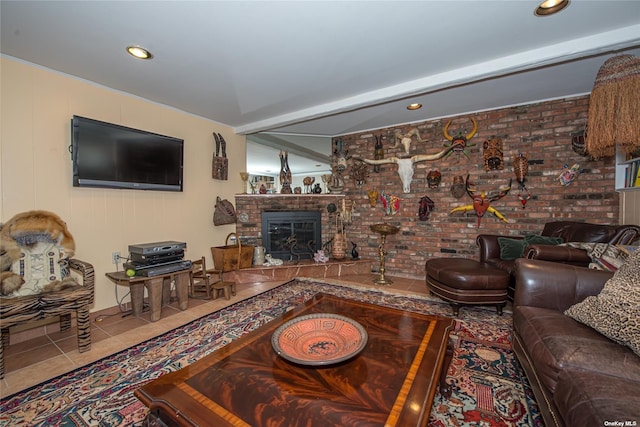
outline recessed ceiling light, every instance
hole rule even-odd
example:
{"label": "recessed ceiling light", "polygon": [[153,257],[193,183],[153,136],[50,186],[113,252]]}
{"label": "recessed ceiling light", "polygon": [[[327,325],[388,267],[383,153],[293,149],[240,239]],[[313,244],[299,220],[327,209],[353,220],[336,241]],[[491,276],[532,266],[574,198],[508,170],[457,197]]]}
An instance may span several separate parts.
{"label": "recessed ceiling light", "polygon": [[422,104],[418,103],[413,103],[405,107],[409,110],[417,110],[421,108],[422,108]]}
{"label": "recessed ceiling light", "polygon": [[152,59],[153,55],[146,49],[142,47],[138,46],[128,46],[126,49],[129,54],[139,59]]}
{"label": "recessed ceiling light", "polygon": [[554,14],[562,10],[568,6],[570,0],[545,0],[535,9],[534,14],[537,16],[546,16]]}

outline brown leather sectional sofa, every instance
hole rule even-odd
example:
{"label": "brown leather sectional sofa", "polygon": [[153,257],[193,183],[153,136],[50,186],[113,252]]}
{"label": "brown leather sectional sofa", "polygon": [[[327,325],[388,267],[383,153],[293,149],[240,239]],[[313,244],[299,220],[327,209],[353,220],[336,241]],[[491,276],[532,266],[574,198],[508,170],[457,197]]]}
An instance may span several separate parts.
{"label": "brown leather sectional sofa", "polygon": [[513,348],[530,382],[546,426],[627,426],[640,425],[640,357],[627,347],[610,340],[593,329],[563,314],[565,309],[589,296],[598,294],[612,273],[600,271],[559,263],[521,258],[515,261],[516,290],[513,308]]}
{"label": "brown leather sectional sofa", "polygon": [[[640,227],[635,225],[604,225],[570,221],[556,221],[546,223],[540,235],[550,237],[560,237],[565,242],[582,242],[603,243],[627,245],[640,238]],[[524,258],[544,260],[564,263],[579,266],[588,266],[591,260],[585,250],[563,246],[535,244],[525,247]],[[503,260],[500,256],[500,247],[498,238],[505,237],[512,239],[524,239],[524,236],[504,236],[489,234],[479,234],[476,240],[479,247],[479,261],[487,263],[508,272],[511,276],[508,295],[512,300],[515,288],[515,260]]]}

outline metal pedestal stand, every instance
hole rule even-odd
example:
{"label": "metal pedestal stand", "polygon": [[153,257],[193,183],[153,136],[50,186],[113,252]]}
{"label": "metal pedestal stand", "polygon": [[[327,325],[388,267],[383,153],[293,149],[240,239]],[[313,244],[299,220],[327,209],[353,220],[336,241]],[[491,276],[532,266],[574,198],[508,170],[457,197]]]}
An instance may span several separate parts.
{"label": "metal pedestal stand", "polygon": [[379,246],[378,251],[380,259],[380,265],[379,269],[380,275],[377,279],[374,280],[374,283],[382,285],[389,285],[393,283],[392,280],[385,278],[385,258],[387,253],[384,248],[386,240],[386,236],[391,234],[395,234],[399,231],[398,227],[389,224],[383,223],[378,224],[370,225],[371,231],[381,234],[381,242]]}

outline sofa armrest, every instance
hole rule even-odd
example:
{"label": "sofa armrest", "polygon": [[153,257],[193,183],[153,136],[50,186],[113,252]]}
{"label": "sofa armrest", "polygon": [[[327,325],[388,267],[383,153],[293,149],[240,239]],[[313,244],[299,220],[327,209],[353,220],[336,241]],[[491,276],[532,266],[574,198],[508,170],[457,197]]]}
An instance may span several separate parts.
{"label": "sofa armrest", "polygon": [[555,245],[533,244],[525,247],[524,258],[566,263],[579,266],[588,267],[591,260],[586,251],[582,249]]}
{"label": "sofa armrest", "polygon": [[610,244],[630,245],[636,240],[640,237],[640,226],[634,225],[621,225],[616,228],[616,232],[613,238],[611,239]]}
{"label": "sofa armrest", "polygon": [[479,261],[484,262],[490,259],[500,259],[500,247],[498,242],[498,238],[502,237],[506,237],[514,239],[523,239],[523,237],[517,236],[506,236],[487,234],[479,234],[476,239],[476,242],[479,248]]}
{"label": "sofa armrest", "polygon": [[597,295],[602,289],[607,280],[614,274],[610,272],[595,270],[561,263],[520,258],[515,261],[516,278],[514,306],[531,306],[559,311],[563,311],[574,304],[583,300],[588,296]]}

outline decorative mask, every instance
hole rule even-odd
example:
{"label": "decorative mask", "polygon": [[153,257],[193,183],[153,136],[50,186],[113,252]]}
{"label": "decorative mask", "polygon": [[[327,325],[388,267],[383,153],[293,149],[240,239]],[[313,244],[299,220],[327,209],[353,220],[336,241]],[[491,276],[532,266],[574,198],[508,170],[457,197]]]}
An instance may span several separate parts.
{"label": "decorative mask", "polygon": [[423,196],[420,200],[419,205],[419,221],[426,221],[428,218],[431,212],[435,207],[435,203],[427,196]]}
{"label": "decorative mask", "polygon": [[342,139],[336,139],[335,142],[335,147],[333,152],[334,156],[334,168],[336,171],[341,173],[344,172],[347,167],[347,157],[348,151],[344,147],[344,143]]}
{"label": "decorative mask", "polygon": [[523,210],[526,206],[526,204],[531,197],[531,194],[529,190],[525,187],[525,188],[519,190],[518,194],[518,198],[522,205]]}
{"label": "decorative mask", "polygon": [[528,160],[524,154],[520,153],[514,160],[514,172],[516,176],[517,180],[520,185],[520,189],[525,189],[525,182],[526,176],[528,172]]}
{"label": "decorative mask", "polygon": [[360,187],[365,183],[366,183],[366,179],[369,175],[368,164],[361,162],[356,162],[351,168],[351,176],[354,180],[357,186]]}
{"label": "decorative mask", "polygon": [[460,157],[460,153],[469,159],[469,155],[466,148],[475,146],[475,144],[468,144],[468,141],[477,134],[478,127],[477,122],[474,118],[470,118],[473,125],[473,127],[471,131],[464,136],[462,131],[460,131],[455,135],[451,135],[448,130],[453,121],[451,120],[447,122],[443,129],[443,136],[451,143],[449,144],[445,143],[445,146],[451,147],[453,150],[446,154],[445,158],[449,157],[452,153],[456,153],[459,161]]}
{"label": "decorative mask", "polygon": [[486,171],[495,170],[500,170],[504,169],[503,152],[503,143],[501,138],[491,138],[493,139],[486,140],[483,145],[484,153],[484,166]]}
{"label": "decorative mask", "polygon": [[441,181],[441,173],[437,170],[432,170],[427,174],[427,178],[428,186],[429,188],[434,189],[438,187]]}
{"label": "decorative mask", "polygon": [[579,164],[575,164],[569,168],[568,164],[564,164],[564,168],[558,178],[558,179],[563,186],[567,186],[571,184],[575,179],[577,179],[580,173],[580,168]]}
{"label": "decorative mask", "polygon": [[397,196],[391,195],[386,195],[383,190],[380,195],[380,198],[383,204],[385,211],[385,215],[395,215],[399,212],[400,204],[400,200]]}
{"label": "decorative mask", "polygon": [[461,176],[457,176],[453,178],[453,183],[450,190],[452,195],[457,199],[461,198],[466,192],[465,181],[463,177]]}
{"label": "decorative mask", "polygon": [[368,195],[369,203],[371,207],[375,207],[379,194],[380,193],[376,190],[370,190],[369,192],[368,190]]}
{"label": "decorative mask", "polygon": [[[375,137],[376,141],[374,149],[374,159],[376,160],[380,160],[384,158],[384,151],[382,143],[382,136],[380,135],[376,135]],[[373,168],[373,169],[376,173],[380,172],[380,166],[376,164]]]}
{"label": "decorative mask", "polygon": [[469,175],[467,175],[466,182],[466,190],[468,194],[472,199],[474,203],[467,205],[458,207],[451,210],[450,213],[463,212],[474,210],[478,219],[477,226],[480,227],[481,218],[488,212],[505,222],[509,221],[497,210],[489,205],[493,202],[498,200],[507,195],[511,188],[511,179],[508,185],[490,193],[484,191],[478,191],[474,184],[469,181]]}

